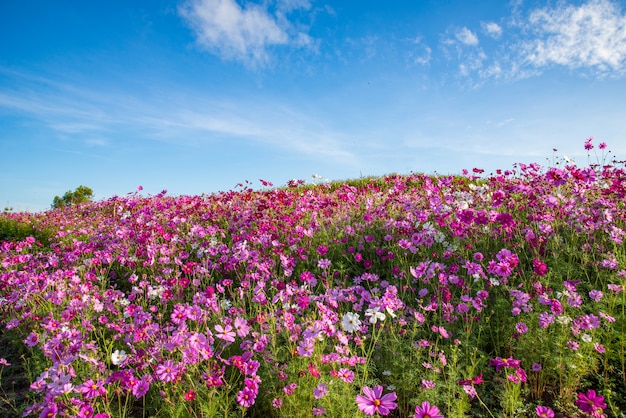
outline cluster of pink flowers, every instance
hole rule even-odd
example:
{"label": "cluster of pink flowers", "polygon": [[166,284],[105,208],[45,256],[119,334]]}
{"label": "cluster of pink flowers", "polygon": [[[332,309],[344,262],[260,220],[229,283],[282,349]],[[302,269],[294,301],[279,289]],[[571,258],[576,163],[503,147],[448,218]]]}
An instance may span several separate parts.
{"label": "cluster of pink flowers", "polygon": [[[129,403],[148,398],[194,406],[211,394],[228,393],[232,408],[273,408],[279,413],[287,408],[290,399],[308,390],[315,416],[328,414],[328,393],[342,384],[360,391],[355,407],[367,415],[386,415],[408,403],[396,401],[408,391],[385,389],[393,378],[377,372],[373,387],[364,386],[363,372],[368,362],[389,361],[389,355],[373,337],[406,339],[411,355],[424,359],[417,383],[429,394],[439,390],[438,379],[450,369],[450,352],[475,341],[472,326],[485,324],[497,309],[504,311],[502,329],[519,342],[540,333],[562,332],[567,336],[559,349],[568,354],[604,355],[611,350],[601,333],[617,321],[608,303],[624,290],[623,254],[618,252],[624,236],[626,173],[618,167],[582,168],[570,165],[543,171],[537,164],[520,165],[476,182],[477,176],[392,175],[358,185],[338,184],[305,187],[297,180],[284,189],[230,191],[211,195],[169,197],[166,191],[146,198],[139,193],[33,215],[5,214],[7,218],[55,231],[47,247],[33,239],[0,242],[0,323],[20,336],[25,348],[46,360],[30,387],[35,401],[27,413],[76,416],[104,416],[113,394],[128,396]],[[522,386],[537,355],[519,350],[513,357],[492,357],[482,374],[459,382],[459,396],[476,397],[481,390],[495,389],[487,377],[504,369],[509,382]],[[580,253],[592,255],[581,268],[607,273],[597,280],[552,277],[557,266],[549,258],[563,246],[560,229],[580,236]],[[583,412],[599,415],[607,405],[591,390],[580,395],[576,403]],[[414,417],[442,417],[438,407],[420,399]],[[511,356],[498,339],[479,341],[496,355]],[[550,417],[553,410],[539,405],[536,415]]]}

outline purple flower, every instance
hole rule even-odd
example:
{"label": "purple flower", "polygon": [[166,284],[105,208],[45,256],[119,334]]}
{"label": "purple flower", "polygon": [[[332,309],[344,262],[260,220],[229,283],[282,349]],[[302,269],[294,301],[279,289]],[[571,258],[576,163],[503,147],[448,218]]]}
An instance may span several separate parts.
{"label": "purple flower", "polygon": [[322,416],[326,414],[326,411],[321,407],[314,407],[312,410],[312,414],[315,416]]}
{"label": "purple flower", "polygon": [[177,366],[175,366],[172,360],[167,360],[163,363],[158,365],[155,372],[156,376],[159,380],[167,382],[171,382],[175,380],[179,369]]}
{"label": "purple flower", "polygon": [[413,418],[444,418],[444,417],[438,407],[430,404],[429,402],[424,402],[420,405],[416,406],[415,413]]}
{"label": "purple flower", "polygon": [[383,387],[379,385],[374,387],[373,389],[366,386],[362,389],[364,395],[357,395],[356,398],[358,409],[367,415],[371,415],[378,414],[384,416],[388,415],[393,410],[397,408],[397,403],[395,403],[397,397],[394,391],[383,396]]}
{"label": "purple flower", "polygon": [[328,388],[324,383],[320,383],[314,390],[314,395],[315,399],[319,399],[326,395],[328,392]]}
{"label": "purple flower", "polygon": [[150,384],[148,379],[150,378],[145,374],[141,379],[137,379],[134,377],[131,378],[131,393],[138,399],[142,397],[146,394],[149,389]]}
{"label": "purple flower", "polygon": [[599,290],[591,290],[589,293],[589,297],[596,302],[599,302],[603,296],[603,292]]}

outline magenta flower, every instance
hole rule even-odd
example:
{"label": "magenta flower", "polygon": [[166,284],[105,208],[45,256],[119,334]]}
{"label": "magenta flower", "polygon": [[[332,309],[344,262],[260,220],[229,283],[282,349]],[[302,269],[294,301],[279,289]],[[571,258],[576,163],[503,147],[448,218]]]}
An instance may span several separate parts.
{"label": "magenta flower", "polygon": [[537,416],[541,418],[554,418],[555,415],[553,410],[551,408],[543,406],[537,406],[535,410]]}
{"label": "magenta flower", "polygon": [[490,366],[495,367],[496,372],[503,368],[511,368],[516,369],[520,367],[521,361],[517,360],[512,357],[506,358],[497,357],[495,358],[489,359],[490,363]]}
{"label": "magenta flower", "polygon": [[39,416],[39,418],[44,418],[55,417],[57,416],[58,408],[57,404],[53,402],[53,403],[48,404],[41,412]]}
{"label": "magenta flower", "polygon": [[239,404],[240,405],[245,408],[249,408],[255,403],[256,393],[251,389],[245,386],[243,390],[238,392],[236,399]]}
{"label": "magenta flower", "polygon": [[420,405],[416,406],[415,413],[413,418],[444,418],[444,417],[438,407],[430,404],[429,402],[424,402]]}
{"label": "magenta flower", "polygon": [[95,382],[91,379],[90,379],[76,389],[82,394],[85,399],[91,399],[105,394],[106,390],[103,385],[102,381]]}
{"label": "magenta flower", "polygon": [[397,408],[397,403],[394,402],[397,398],[395,392],[389,393],[383,396],[382,397],[383,387],[379,385],[374,387],[373,389],[366,386],[362,390],[365,395],[357,395],[356,398],[358,409],[367,415],[372,415],[377,414],[385,416],[389,414],[393,410]]}
{"label": "magenta flower", "polygon": [[583,412],[595,415],[607,406],[604,401],[604,397],[596,394],[595,390],[589,390],[585,393],[579,393],[578,398],[575,403]]}

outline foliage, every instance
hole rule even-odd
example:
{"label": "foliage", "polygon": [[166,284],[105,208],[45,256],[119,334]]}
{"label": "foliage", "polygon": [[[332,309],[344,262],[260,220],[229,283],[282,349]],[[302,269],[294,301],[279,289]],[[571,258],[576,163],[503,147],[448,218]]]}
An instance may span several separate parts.
{"label": "foliage", "polygon": [[0,216],[0,241],[22,241],[31,236],[35,241],[40,243],[43,246],[47,246],[49,238],[53,234],[50,229],[38,227],[38,221],[22,214],[1,213]]}
{"label": "foliage", "polygon": [[74,191],[68,190],[62,197],[56,196],[53,198],[52,208],[58,208],[88,202],[92,200],[94,195],[92,189],[86,186],[80,185]]}

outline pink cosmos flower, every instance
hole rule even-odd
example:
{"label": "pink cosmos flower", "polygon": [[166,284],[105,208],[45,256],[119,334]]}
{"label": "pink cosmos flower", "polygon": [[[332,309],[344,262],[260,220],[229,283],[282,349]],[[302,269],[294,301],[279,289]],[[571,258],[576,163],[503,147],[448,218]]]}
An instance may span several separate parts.
{"label": "pink cosmos flower", "polygon": [[155,372],[157,378],[162,381],[169,382],[174,381],[178,373],[179,369],[177,366],[175,366],[172,360],[166,360],[166,361],[158,365]]}
{"label": "pink cosmos flower", "polygon": [[589,297],[596,302],[599,302],[603,296],[603,292],[599,290],[594,290],[596,289],[589,291]]}
{"label": "pink cosmos flower", "polygon": [[142,398],[148,391],[150,387],[150,378],[148,375],[144,375],[141,379],[136,379],[135,377],[131,378],[131,382],[133,378],[135,380],[131,386],[131,393],[138,399]]}
{"label": "pink cosmos flower", "polygon": [[185,400],[189,401],[193,401],[196,397],[196,392],[192,391],[194,390],[190,390],[185,393]]}
{"label": "pink cosmos flower", "polygon": [[39,416],[41,418],[56,417],[58,411],[58,407],[56,403],[52,403],[48,404],[41,412]]}
{"label": "pink cosmos flower", "polygon": [[292,395],[297,387],[297,385],[296,383],[292,383],[283,388],[284,392],[288,395]]}
{"label": "pink cosmos flower", "polygon": [[589,390],[585,393],[579,393],[578,398],[574,403],[584,412],[596,416],[603,409],[607,406],[604,401],[604,397],[596,394],[595,390]]}
{"label": "pink cosmos flower", "polygon": [[245,408],[249,408],[255,403],[256,393],[251,389],[245,386],[244,389],[238,392],[236,399],[239,404],[240,405]]}
{"label": "pink cosmos flower", "polygon": [[495,367],[496,372],[503,368],[511,368],[516,369],[520,367],[521,361],[517,360],[512,357],[506,358],[497,357],[489,360],[490,366]]}
{"label": "pink cosmos flower", "polygon": [[538,417],[543,418],[554,418],[555,415],[553,410],[551,408],[543,406],[537,406],[535,410],[536,413]]}
{"label": "pink cosmos flower", "polygon": [[379,385],[374,387],[373,389],[366,386],[362,389],[364,395],[357,395],[356,398],[358,409],[367,415],[371,415],[378,414],[384,416],[388,415],[393,410],[397,408],[397,403],[395,403],[397,397],[394,391],[383,396],[383,387]]}
{"label": "pink cosmos flower", "polygon": [[231,330],[233,329],[231,325],[226,325],[225,327],[221,327],[223,326],[219,324],[214,327],[214,328],[217,333],[213,335],[225,341],[229,342],[233,342],[235,341],[235,337],[236,333]]}
{"label": "pink cosmos flower", "polygon": [[548,270],[547,266],[543,261],[538,258],[535,258],[532,263],[534,272],[534,273],[540,276],[544,276],[546,275]]}
{"label": "pink cosmos flower", "polygon": [[420,405],[416,406],[415,413],[413,418],[444,418],[444,417],[438,407],[430,404],[429,402],[424,402]]}
{"label": "pink cosmos flower", "polygon": [[436,387],[435,381],[422,379],[421,384],[422,382],[422,387],[425,389],[432,389]]}
{"label": "pink cosmos flower", "polygon": [[252,328],[248,325],[246,320],[240,317],[236,317],[234,321],[234,326],[236,330],[239,337],[244,338],[247,336],[251,329]]}
{"label": "pink cosmos flower", "polygon": [[102,381],[94,382],[91,378],[82,385],[77,388],[80,393],[82,394],[85,399],[91,399],[105,394],[107,389],[105,389]]}
{"label": "pink cosmos flower", "polygon": [[337,376],[342,380],[347,383],[352,383],[354,379],[354,373],[352,370],[345,368],[340,368],[337,372]]}

